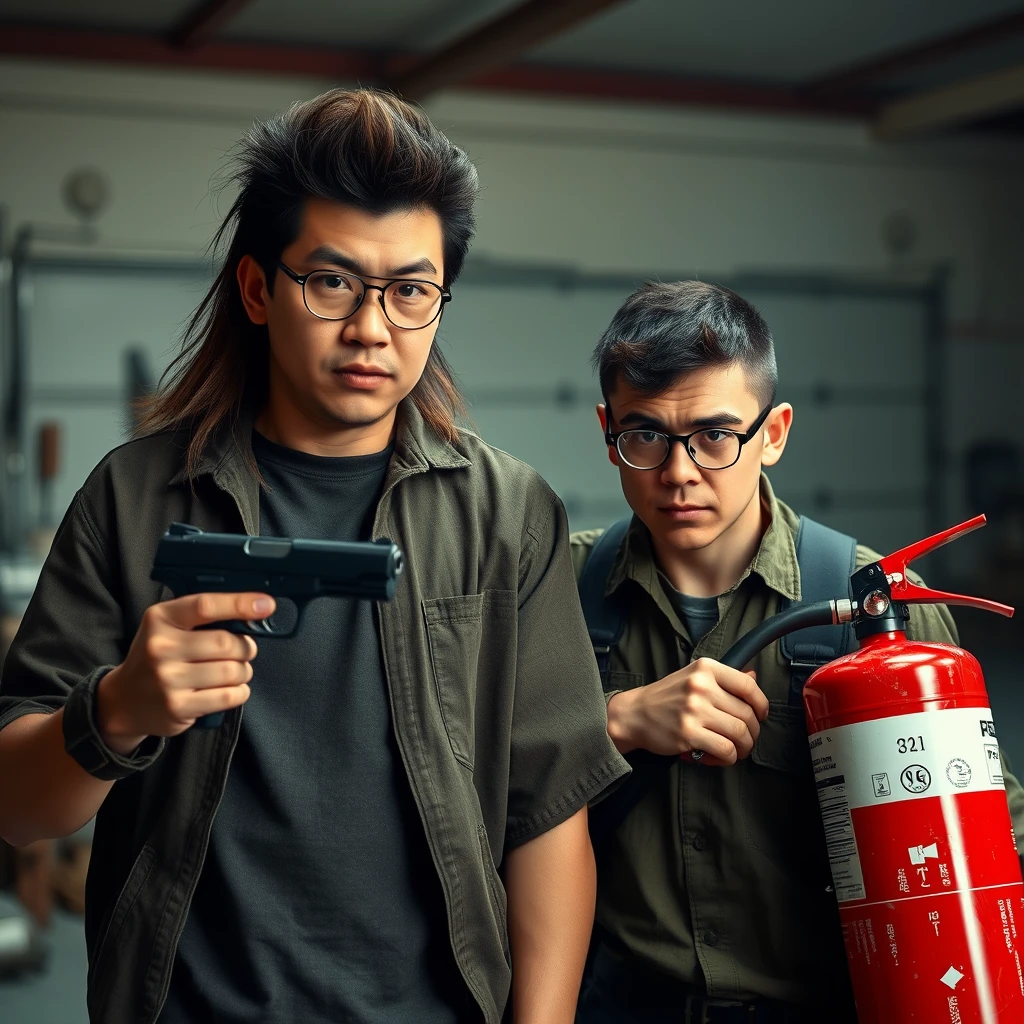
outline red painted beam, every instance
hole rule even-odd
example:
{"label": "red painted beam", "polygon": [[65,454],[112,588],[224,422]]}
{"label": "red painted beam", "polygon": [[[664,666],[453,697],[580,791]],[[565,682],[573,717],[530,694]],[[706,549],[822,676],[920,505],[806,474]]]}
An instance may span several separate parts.
{"label": "red painted beam", "polygon": [[219,31],[252,0],[200,0],[199,4],[186,14],[178,24],[169,34],[171,44],[184,49],[192,49],[206,42]]}
{"label": "red painted beam", "polygon": [[[308,76],[343,82],[380,83],[385,68],[394,68],[403,55],[314,47],[217,41],[186,51],[154,36],[52,28],[0,22],[0,54],[30,57],[82,60],[141,66],[165,66],[248,73]],[[866,117],[875,109],[862,100],[845,96],[812,96],[800,90],[774,84],[527,64],[520,64],[475,75],[461,84],[461,88],[511,93],[571,97],[796,114]],[[404,60],[414,60],[416,56],[404,55]]]}
{"label": "red painted beam", "polygon": [[937,63],[1003,40],[1024,33],[1024,11],[1015,11],[967,29],[963,29],[926,43],[891,52],[882,56],[824,76],[806,84],[805,89],[819,93],[844,91],[869,84],[883,78],[898,75],[917,67]]}
{"label": "red painted beam", "polygon": [[874,101],[844,95],[837,97],[807,95],[803,90],[773,83],[763,83],[721,78],[708,78],[529,64],[520,64],[474,76],[463,84],[464,88],[520,93],[531,93],[622,101],[630,101],[783,113],[863,118],[873,114],[877,105]]}
{"label": "red painted beam", "polygon": [[342,50],[335,48],[235,42],[210,42],[192,50],[184,50],[157,36],[47,27],[0,22],[0,54],[35,57],[58,58],[149,66],[158,65],[244,72],[320,77],[345,81],[372,81],[378,79],[383,65],[383,55],[367,51]]}
{"label": "red painted beam", "polygon": [[396,91],[410,99],[419,100],[428,94],[460,83],[476,75],[506,66],[536,46],[586,21],[623,0],[527,0],[500,15],[436,52],[424,56],[397,71],[391,83]]}

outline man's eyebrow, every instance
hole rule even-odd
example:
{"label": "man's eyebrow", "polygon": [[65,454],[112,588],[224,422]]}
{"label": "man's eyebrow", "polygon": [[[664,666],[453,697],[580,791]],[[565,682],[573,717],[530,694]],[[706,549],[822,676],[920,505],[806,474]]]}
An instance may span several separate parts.
{"label": "man's eyebrow", "polygon": [[666,432],[666,428],[664,424],[652,415],[640,412],[631,412],[626,414],[618,419],[620,426],[625,427],[645,427],[662,432]]}
{"label": "man's eyebrow", "polygon": [[694,429],[701,429],[714,427],[739,426],[743,425],[744,420],[734,413],[720,412],[692,420],[690,425]]}
{"label": "man's eyebrow", "polygon": [[[698,430],[716,427],[730,427],[742,425],[745,421],[733,413],[721,412],[698,418],[690,421],[688,430]],[[645,427],[665,433],[670,433],[664,423],[651,414],[637,411],[625,414],[618,421],[621,426],[640,427]]]}
{"label": "man's eyebrow", "polygon": [[[361,263],[328,245],[322,245],[313,250],[306,256],[305,261],[310,264],[328,264],[339,267],[351,273],[366,277],[372,277]],[[424,257],[409,264],[389,269],[384,276],[389,279],[424,273],[437,275],[437,271],[430,258]]]}

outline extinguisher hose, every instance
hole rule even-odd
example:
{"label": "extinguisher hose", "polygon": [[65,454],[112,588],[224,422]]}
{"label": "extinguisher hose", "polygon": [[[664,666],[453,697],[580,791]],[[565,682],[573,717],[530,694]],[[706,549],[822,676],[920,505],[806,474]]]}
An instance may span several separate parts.
{"label": "extinguisher hose", "polygon": [[[656,754],[646,750],[635,750],[625,756],[632,769],[631,775],[589,811],[590,833],[595,847],[612,835],[630,812],[654,787],[673,764],[679,763],[678,756]],[[766,620],[739,639],[720,659],[721,663],[733,668],[742,669],[762,650],[780,637],[806,627],[833,624],[836,620],[836,605],[832,600],[805,605],[796,605]]]}
{"label": "extinguisher hose", "polygon": [[779,638],[795,631],[812,626],[831,625],[835,622],[835,606],[833,601],[823,601],[805,605],[796,605],[766,620],[735,642],[720,660],[722,664],[742,670],[760,651]]}

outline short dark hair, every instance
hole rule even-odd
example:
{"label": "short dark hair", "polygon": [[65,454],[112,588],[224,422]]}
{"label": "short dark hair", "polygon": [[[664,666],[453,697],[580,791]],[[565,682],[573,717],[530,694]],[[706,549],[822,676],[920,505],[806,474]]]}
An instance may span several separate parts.
{"label": "short dark hair", "polygon": [[653,396],[667,391],[683,376],[700,369],[739,362],[747,372],[749,384],[764,406],[774,401],[777,383],[777,370],[772,337],[766,322],[753,305],[728,288],[698,281],[685,281],[672,283],[652,282],[644,285],[626,299],[599,340],[592,357],[605,401],[620,381],[641,394]]}
{"label": "short dark hair", "polygon": [[[235,150],[235,169],[231,179],[238,193],[210,248],[230,238],[221,271],[186,328],[180,352],[165,372],[159,391],[140,404],[140,434],[187,425],[193,430],[187,454],[188,471],[195,473],[207,438],[225,421],[237,419],[243,403],[258,403],[266,393],[269,355],[267,326],[252,324],[244,309],[235,274],[242,256],[251,255],[263,269],[271,293],[281,252],[300,234],[304,206],[308,199],[326,199],[378,215],[421,207],[436,211],[442,226],[445,285],[450,285],[459,275],[475,228],[474,205],[479,189],[476,169],[465,153],[448,140],[419,109],[384,91],[335,89],[293,107],[283,115],[256,124]],[[452,441],[457,435],[456,419],[466,411],[454,375],[435,341],[423,373],[410,396],[427,423],[442,437]]]}

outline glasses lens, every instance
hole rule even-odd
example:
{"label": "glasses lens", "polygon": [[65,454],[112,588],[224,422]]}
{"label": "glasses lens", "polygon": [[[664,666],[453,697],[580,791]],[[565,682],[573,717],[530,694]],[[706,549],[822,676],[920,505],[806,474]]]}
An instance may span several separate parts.
{"label": "glasses lens", "polygon": [[362,284],[358,279],[345,274],[327,271],[313,273],[307,278],[304,288],[305,301],[310,311],[320,317],[327,319],[340,319],[351,315],[359,305],[363,292]]}
{"label": "glasses lens", "polygon": [[384,294],[384,302],[385,310],[390,320],[399,327],[416,328],[427,326],[436,316],[442,301],[442,290],[437,286],[429,282],[407,280],[394,282],[388,286]]}
{"label": "glasses lens", "polygon": [[716,429],[709,429],[697,433],[692,436],[689,443],[691,457],[698,466],[708,469],[717,469],[726,468],[734,464],[738,459],[741,445],[738,436],[731,431]]}
{"label": "glasses lens", "polygon": [[632,430],[621,433],[617,441],[617,450],[624,461],[633,468],[642,469],[653,469],[662,464],[667,457],[669,444],[666,436],[658,432],[643,430]]}

